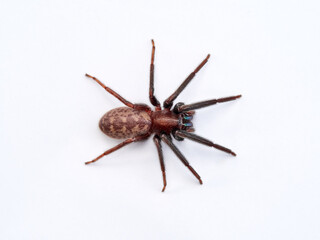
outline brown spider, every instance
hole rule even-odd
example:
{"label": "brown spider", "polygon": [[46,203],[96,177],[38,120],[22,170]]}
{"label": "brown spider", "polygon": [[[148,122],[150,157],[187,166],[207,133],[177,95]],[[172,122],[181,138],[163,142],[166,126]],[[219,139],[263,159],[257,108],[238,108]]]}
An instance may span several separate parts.
{"label": "brown spider", "polygon": [[201,176],[192,168],[187,160],[184,156],[172,142],[171,134],[176,140],[181,141],[186,138],[217,149],[236,156],[234,152],[229,149],[214,143],[200,136],[193,134],[194,130],[191,121],[195,112],[193,110],[224,102],[231,101],[241,97],[241,95],[204,101],[186,105],[180,102],[175,105],[172,110],[173,102],[189,83],[200,69],[205,65],[211,55],[209,54],[201,63],[184,81],[173,94],[166,99],[162,109],[158,100],[154,95],[154,63],[155,47],[153,39],[152,42],[152,51],[150,69],[150,75],[149,98],[152,105],[156,107],[154,111],[147,104],[133,104],[122,97],[117,93],[105,85],[96,78],[87,74],[86,75],[94,80],[104,88],[108,92],[114,96],[127,106],[113,109],[106,113],[101,119],[99,123],[99,128],[109,137],[127,140],[108,150],[93,160],[85,163],[88,164],[95,162],[104,156],[109,154],[131,143],[147,139],[151,134],[155,134],[153,139],[157,147],[163,178],[163,185],[162,193],[166,187],[166,176],[161,143],[161,139],[165,142],[182,162],[192,173],[198,180],[202,184]]}

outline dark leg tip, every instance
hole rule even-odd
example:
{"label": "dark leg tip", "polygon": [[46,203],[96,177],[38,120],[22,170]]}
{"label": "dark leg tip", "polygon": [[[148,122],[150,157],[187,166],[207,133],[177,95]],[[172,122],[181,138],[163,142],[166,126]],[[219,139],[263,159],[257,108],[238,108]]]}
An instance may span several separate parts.
{"label": "dark leg tip", "polygon": [[199,179],[199,182],[202,186],[203,183],[201,179]]}
{"label": "dark leg tip", "polygon": [[165,185],[162,190],[162,192],[164,192],[166,187]]}
{"label": "dark leg tip", "polygon": [[236,153],[232,152],[230,154],[234,156],[237,156]]}

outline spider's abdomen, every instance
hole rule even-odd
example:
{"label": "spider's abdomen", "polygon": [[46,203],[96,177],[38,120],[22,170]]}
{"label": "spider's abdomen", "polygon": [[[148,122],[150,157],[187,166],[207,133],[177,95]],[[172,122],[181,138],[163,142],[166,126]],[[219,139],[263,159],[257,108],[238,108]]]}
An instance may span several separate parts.
{"label": "spider's abdomen", "polygon": [[136,136],[147,134],[150,129],[152,122],[150,117],[148,113],[144,111],[136,110],[126,107],[120,107],[111,110],[104,115],[99,122],[99,126],[102,131],[103,132],[110,137],[119,139],[135,137]]}

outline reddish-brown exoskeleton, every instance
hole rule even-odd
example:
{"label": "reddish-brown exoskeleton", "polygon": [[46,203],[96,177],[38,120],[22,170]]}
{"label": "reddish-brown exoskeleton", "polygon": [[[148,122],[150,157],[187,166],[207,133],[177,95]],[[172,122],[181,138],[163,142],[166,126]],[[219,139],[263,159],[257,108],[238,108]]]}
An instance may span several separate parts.
{"label": "reddish-brown exoskeleton", "polygon": [[161,140],[165,142],[182,162],[192,173],[198,180],[202,184],[201,176],[192,168],[184,156],[173,143],[171,135],[177,140],[181,141],[185,138],[198,142],[236,156],[234,152],[229,149],[214,143],[204,138],[194,134],[193,126],[191,121],[195,112],[194,110],[212,105],[218,103],[231,101],[241,97],[241,95],[209,100],[186,105],[183,103],[177,103],[172,109],[173,102],[194,77],[199,70],[206,64],[210,56],[209,54],[200,64],[184,81],[173,94],[166,99],[162,109],[159,102],[154,94],[154,63],[155,47],[153,39],[152,42],[152,51],[150,69],[150,75],[149,98],[152,105],[156,108],[153,110],[145,104],[134,104],[128,101],[111,89],[107,87],[95,77],[86,74],[86,76],[91,78],[101,85],[105,90],[114,96],[127,106],[114,109],[106,113],[101,119],[99,123],[100,129],[107,135],[113,138],[126,139],[126,140],[114,147],[108,150],[93,160],[85,163],[88,164],[95,162],[104,156],[109,154],[121,148],[130,143],[147,139],[151,134],[155,134],[153,139],[157,148],[163,177],[163,192],[166,187],[166,175],[161,144]]}

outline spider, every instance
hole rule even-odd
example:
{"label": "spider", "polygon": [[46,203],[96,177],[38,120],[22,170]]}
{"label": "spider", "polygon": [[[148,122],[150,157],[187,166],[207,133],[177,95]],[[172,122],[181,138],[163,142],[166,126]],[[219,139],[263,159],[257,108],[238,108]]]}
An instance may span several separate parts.
{"label": "spider", "polygon": [[164,192],[167,184],[165,167],[161,143],[161,141],[165,142],[182,162],[198,180],[201,185],[203,183],[199,174],[194,170],[185,157],[173,143],[171,135],[177,140],[181,142],[185,138],[217,149],[232,155],[237,156],[234,152],[229,149],[204,138],[193,133],[194,131],[192,119],[196,109],[210,106],[219,103],[235,100],[241,97],[241,95],[234,96],[198,102],[191,104],[178,103],[172,108],[174,101],[194,77],[199,70],[206,64],[210,56],[210,53],[200,64],[182,83],[173,94],[168,97],[164,102],[163,109],[154,94],[154,67],[155,45],[152,39],[152,49],[150,69],[150,74],[149,97],[151,103],[155,108],[153,111],[147,104],[134,104],[128,101],[94,77],[88,74],[86,76],[93,79],[107,91],[128,107],[120,107],[111,110],[104,115],[99,122],[99,126],[103,133],[113,138],[122,139],[127,139],[114,147],[106,151],[91,161],[85,162],[85,164],[90,164],[95,162],[101,158],[131,143],[144,140],[154,134],[153,140],[157,149],[162,173],[163,183],[162,193]]}

